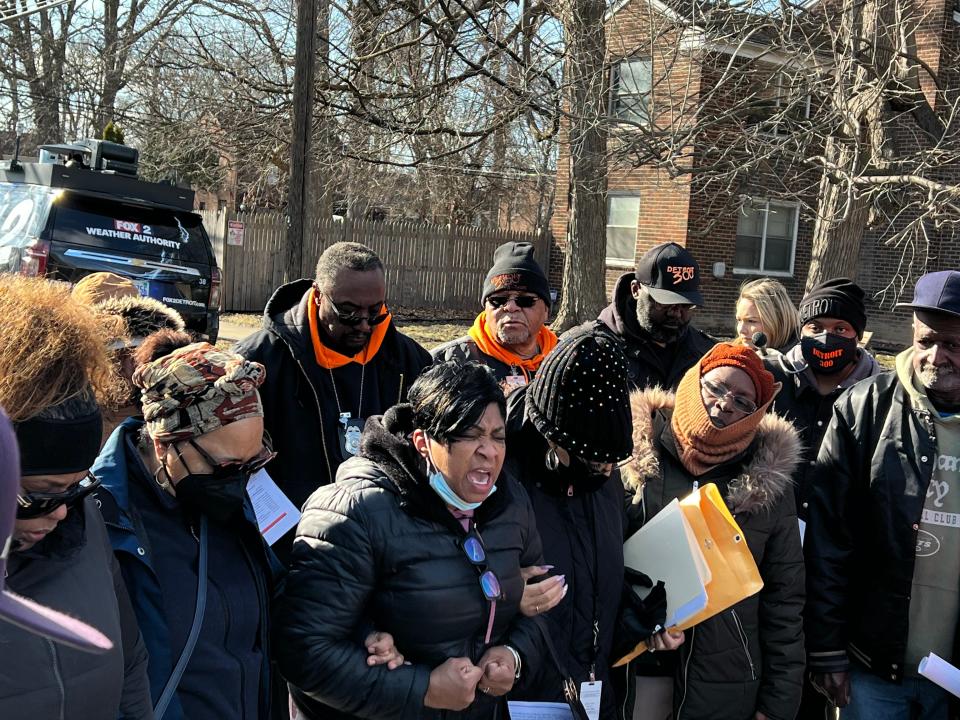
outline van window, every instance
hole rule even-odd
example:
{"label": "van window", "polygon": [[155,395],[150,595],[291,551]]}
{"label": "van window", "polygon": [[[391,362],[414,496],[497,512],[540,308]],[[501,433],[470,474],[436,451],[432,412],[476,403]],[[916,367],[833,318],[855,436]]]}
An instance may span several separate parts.
{"label": "van window", "polygon": [[40,235],[46,221],[52,200],[56,196],[56,191],[46,187],[19,183],[0,182],[0,248],[12,247],[23,248]]}
{"label": "van window", "polygon": [[64,193],[55,202],[55,223],[51,239],[56,242],[92,246],[129,255],[133,254],[168,261],[176,261],[208,265],[211,261],[210,242],[203,230],[200,215],[164,208],[148,207],[72,193]]}

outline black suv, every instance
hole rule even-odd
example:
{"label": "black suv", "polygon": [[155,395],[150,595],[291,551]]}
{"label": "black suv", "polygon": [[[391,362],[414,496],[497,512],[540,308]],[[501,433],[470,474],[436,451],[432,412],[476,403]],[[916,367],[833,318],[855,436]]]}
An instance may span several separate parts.
{"label": "black suv", "polygon": [[136,178],[138,150],[106,141],[86,140],[74,144],[41,146],[39,162],[6,161],[0,169],[0,270],[76,283],[82,277],[95,271],[108,271],[130,278],[142,293],[164,303],[181,313],[188,329],[214,343],[218,336],[221,274],[200,216],[193,212],[194,191],[167,184],[147,182]]}

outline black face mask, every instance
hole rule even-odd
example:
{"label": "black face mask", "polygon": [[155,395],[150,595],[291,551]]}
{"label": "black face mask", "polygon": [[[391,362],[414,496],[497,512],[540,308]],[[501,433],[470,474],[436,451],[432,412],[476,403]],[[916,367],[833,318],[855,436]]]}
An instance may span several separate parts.
{"label": "black face mask", "polygon": [[821,333],[814,336],[801,336],[801,351],[804,359],[815,374],[830,375],[838,373],[856,360],[858,343],[856,338],[846,338],[830,333]]}
{"label": "black face mask", "polygon": [[176,496],[180,502],[205,514],[214,522],[225,524],[236,518],[242,512],[246,495],[246,487],[250,477],[248,473],[234,473],[228,474],[189,474],[175,484]]}

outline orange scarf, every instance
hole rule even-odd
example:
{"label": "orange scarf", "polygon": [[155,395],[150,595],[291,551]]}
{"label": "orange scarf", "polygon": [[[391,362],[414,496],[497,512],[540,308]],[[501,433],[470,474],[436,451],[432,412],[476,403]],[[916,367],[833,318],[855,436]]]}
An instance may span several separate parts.
{"label": "orange scarf", "polygon": [[365,348],[353,356],[345,356],[324,345],[320,337],[318,322],[318,312],[316,304],[316,290],[312,288],[308,300],[308,308],[309,328],[316,361],[323,368],[333,370],[353,362],[364,365],[371,361],[378,353],[392,319],[390,315],[381,323],[373,327],[373,332]]}
{"label": "orange scarf", "polygon": [[754,439],[759,424],[776,395],[750,415],[723,428],[717,427],[712,422],[702,399],[700,383],[701,371],[699,362],[685,373],[677,389],[675,407],[672,418],[672,429],[677,442],[680,459],[685,469],[695,476],[701,476],[716,466],[733,459],[747,448]]}
{"label": "orange scarf", "polygon": [[467,334],[474,340],[481,352],[509,365],[517,367],[523,371],[525,379],[529,381],[529,373],[535,373],[547,354],[554,349],[558,341],[556,334],[546,326],[542,326],[537,335],[536,341],[539,348],[539,353],[531,358],[523,359],[500,344],[496,336],[494,327],[487,325],[486,321],[485,312],[481,312]]}

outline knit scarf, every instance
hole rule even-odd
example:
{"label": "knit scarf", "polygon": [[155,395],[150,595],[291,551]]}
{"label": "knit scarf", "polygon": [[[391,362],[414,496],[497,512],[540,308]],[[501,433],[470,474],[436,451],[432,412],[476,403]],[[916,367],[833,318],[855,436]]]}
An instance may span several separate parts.
{"label": "knit scarf", "polygon": [[702,399],[700,381],[700,362],[686,372],[678,386],[671,426],[677,443],[681,462],[687,471],[698,477],[715,467],[733,459],[747,449],[754,438],[760,422],[776,395],[750,415],[725,427],[716,427],[711,420]]}
{"label": "knit scarf", "polygon": [[345,356],[324,345],[320,337],[318,322],[318,313],[316,307],[316,290],[312,288],[308,300],[308,310],[309,328],[316,361],[323,368],[333,370],[353,362],[364,365],[373,360],[379,351],[392,320],[390,315],[381,323],[373,327],[373,332],[366,346],[354,356]]}
{"label": "knit scarf", "polygon": [[524,359],[502,346],[496,336],[495,328],[486,323],[486,313],[481,311],[468,333],[477,345],[480,351],[506,364],[520,368],[523,372],[526,379],[530,379],[529,373],[535,373],[545,357],[557,345],[558,339],[555,333],[546,326],[542,326],[536,337],[539,353],[528,359]]}

